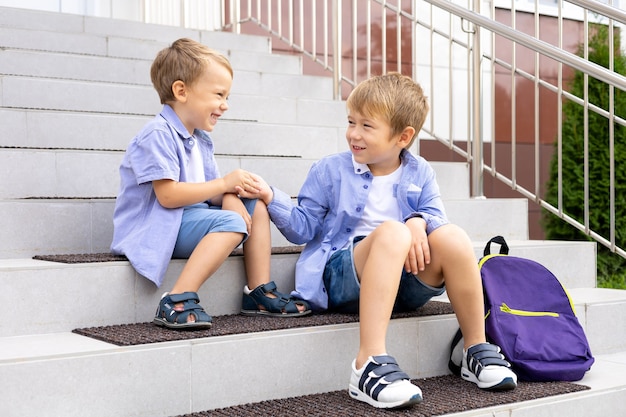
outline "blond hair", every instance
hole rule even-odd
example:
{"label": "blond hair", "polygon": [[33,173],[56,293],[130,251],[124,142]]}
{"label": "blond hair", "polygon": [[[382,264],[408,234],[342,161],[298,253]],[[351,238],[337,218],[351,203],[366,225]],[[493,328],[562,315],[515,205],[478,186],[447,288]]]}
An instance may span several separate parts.
{"label": "blond hair", "polygon": [[160,51],[153,62],[151,68],[150,72],[152,83],[160,98],[161,105],[175,100],[172,88],[173,83],[179,80],[190,86],[194,84],[205,70],[207,66],[215,63],[224,66],[233,77],[233,71],[228,59],[219,53],[196,41],[186,38],[182,38],[177,40],[170,46]]}
{"label": "blond hair", "polygon": [[393,72],[385,75],[375,76],[358,84],[350,94],[347,100],[347,107],[349,112],[356,112],[366,117],[383,119],[391,126],[393,136],[400,133],[408,126],[415,128],[415,133],[407,147],[412,145],[423,125],[429,110],[428,102],[420,85],[409,77],[396,72]]}

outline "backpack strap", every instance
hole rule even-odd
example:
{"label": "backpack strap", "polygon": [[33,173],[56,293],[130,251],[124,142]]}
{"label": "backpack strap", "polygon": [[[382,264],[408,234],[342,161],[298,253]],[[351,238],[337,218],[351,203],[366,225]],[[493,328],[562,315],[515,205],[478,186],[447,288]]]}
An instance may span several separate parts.
{"label": "backpack strap", "polygon": [[484,249],[483,256],[487,256],[491,254],[491,244],[492,242],[500,245],[500,249],[499,253],[502,255],[508,255],[509,251],[509,247],[504,238],[505,237],[499,236],[495,236],[488,241]]}
{"label": "backpack strap", "polygon": [[461,374],[462,361],[458,364],[454,362],[453,358],[453,354],[457,346],[462,339],[463,338],[462,333],[460,327],[456,333],[452,340],[450,348],[450,353],[449,358],[448,367],[453,374],[458,376],[462,375]]}

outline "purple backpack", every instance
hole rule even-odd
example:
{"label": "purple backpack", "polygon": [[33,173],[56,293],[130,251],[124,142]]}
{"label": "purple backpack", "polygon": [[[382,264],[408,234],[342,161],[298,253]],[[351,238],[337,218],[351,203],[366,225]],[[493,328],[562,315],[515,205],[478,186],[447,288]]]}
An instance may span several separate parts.
{"label": "purple backpack", "polygon": [[[573,304],[566,291],[556,277],[542,265],[532,260],[507,255],[509,248],[503,236],[496,236],[489,241],[484,250],[484,256],[479,263],[485,299],[485,328],[488,341],[499,346],[521,381],[579,381],[594,362],[585,333],[576,316]],[[451,354],[450,369],[454,372],[461,367],[452,360],[452,353],[461,341],[460,329],[453,341]],[[492,242],[500,245],[500,254],[490,254]]]}

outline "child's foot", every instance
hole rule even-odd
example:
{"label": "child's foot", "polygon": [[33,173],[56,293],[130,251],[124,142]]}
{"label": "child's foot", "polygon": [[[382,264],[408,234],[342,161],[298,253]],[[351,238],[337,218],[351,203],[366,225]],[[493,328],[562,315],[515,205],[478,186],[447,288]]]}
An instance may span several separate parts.
{"label": "child's foot", "polygon": [[198,303],[199,298],[196,292],[185,292],[181,294],[171,294],[167,293],[163,294],[152,323],[174,329],[205,329],[211,327],[212,323],[212,319]]}
{"label": "child's foot", "polygon": [[463,379],[475,383],[479,388],[497,391],[511,390],[517,387],[517,375],[510,369],[511,365],[500,352],[500,347],[489,343],[481,343],[472,346],[463,352],[461,375]]}
{"label": "child's foot", "polygon": [[351,377],[349,387],[349,393],[352,398],[365,402],[377,408],[403,408],[418,403],[422,401],[422,393],[420,388],[410,382],[410,377],[400,369],[393,357],[386,355],[370,356],[365,364],[361,369],[357,370],[353,360]]}
{"label": "child's foot", "polygon": [[300,317],[310,314],[311,310],[308,304],[303,300],[295,299],[288,296],[277,291],[276,284],[272,281],[268,283],[260,285],[251,291],[246,285],[242,299],[242,306],[241,313],[245,315],[262,315],[278,317]]}

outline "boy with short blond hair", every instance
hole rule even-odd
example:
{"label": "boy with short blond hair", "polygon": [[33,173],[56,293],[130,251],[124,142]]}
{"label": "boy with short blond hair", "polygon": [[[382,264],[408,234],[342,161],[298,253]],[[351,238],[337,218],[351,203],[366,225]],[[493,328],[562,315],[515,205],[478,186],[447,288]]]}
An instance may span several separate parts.
{"label": "boy with short blond hair", "polygon": [[292,295],[309,302],[314,310],[327,310],[360,313],[360,343],[352,368],[348,393],[354,398],[380,408],[398,408],[421,402],[422,393],[387,352],[386,335],[392,311],[415,310],[446,289],[464,336],[463,378],[484,389],[505,390],[516,388],[517,378],[497,346],[486,343],[482,284],[471,241],[462,229],[448,222],[433,169],[426,160],[408,152],[424,122],[429,108],[421,87],[409,77],[395,73],[365,80],[355,88],[347,100],[348,122],[346,138],[351,151],[325,157],[313,165],[298,195],[298,204],[294,206],[288,195],[262,182],[260,196],[267,205],[272,220],[289,241],[305,245],[296,268],[296,288]]}
{"label": "boy with short blond hair", "polygon": [[138,273],[161,287],[170,258],[189,258],[172,289],[161,297],[154,320],[155,324],[175,329],[211,327],[212,319],[200,305],[197,290],[214,273],[242,241],[247,281],[242,298],[242,314],[285,317],[299,317],[311,312],[306,302],[293,299],[277,291],[275,283],[270,280],[271,241],[269,217],[265,203],[255,199],[259,190],[259,177],[241,168],[221,177],[214,156],[213,143],[209,135],[219,119],[229,108],[227,100],[232,86],[233,70],[225,57],[198,42],[183,38],[159,52],[151,67],[151,79],[163,105],[162,112],[147,124],[130,143],[120,167],[121,182],[114,213],[114,234],[111,249],[113,253],[125,255]]}

